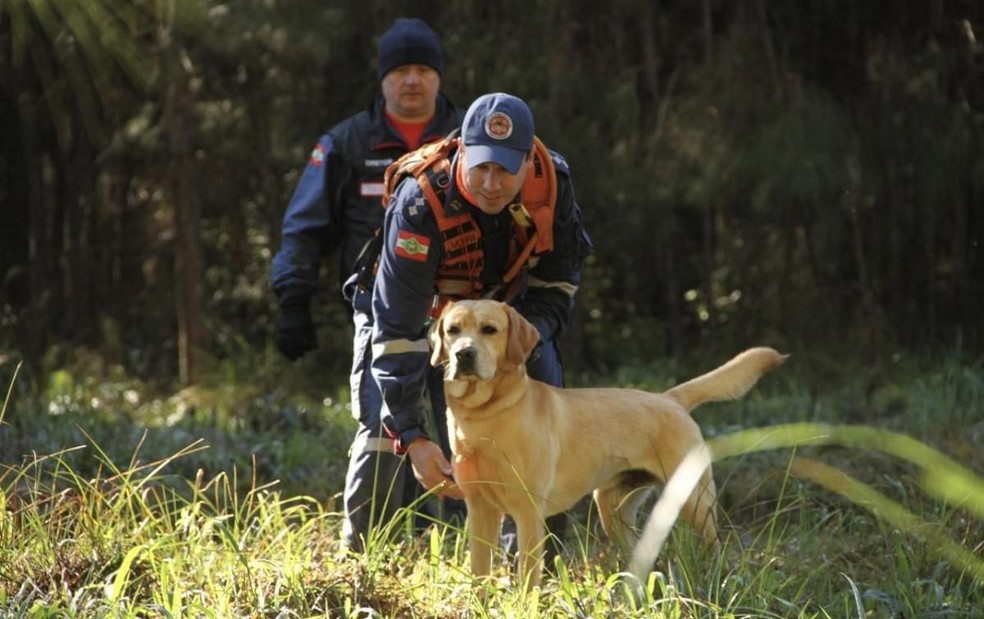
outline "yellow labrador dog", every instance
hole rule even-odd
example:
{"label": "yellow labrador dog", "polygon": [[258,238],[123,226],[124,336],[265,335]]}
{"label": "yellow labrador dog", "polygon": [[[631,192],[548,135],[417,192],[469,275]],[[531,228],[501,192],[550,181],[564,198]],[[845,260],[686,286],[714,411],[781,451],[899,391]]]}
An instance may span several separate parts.
{"label": "yellow labrador dog", "polygon": [[[784,362],[785,356],[770,348],[751,348],[713,371],[659,394],[636,390],[608,388],[560,389],[528,378],[524,364],[539,338],[534,326],[508,305],[481,299],[449,304],[429,332],[433,365],[445,365],[445,387],[455,480],[465,495],[472,574],[488,576],[503,514],[513,516],[517,526],[521,576],[524,586],[535,586],[540,580],[545,533],[544,518],[570,508],[592,489],[605,533],[625,547],[634,541],[635,516],[646,493],[633,490],[666,481],[691,448],[704,442],[700,430],[688,412],[703,402],[735,399],[746,393],[763,374]],[[684,517],[707,539],[717,542],[714,481],[708,469],[684,508]]]}

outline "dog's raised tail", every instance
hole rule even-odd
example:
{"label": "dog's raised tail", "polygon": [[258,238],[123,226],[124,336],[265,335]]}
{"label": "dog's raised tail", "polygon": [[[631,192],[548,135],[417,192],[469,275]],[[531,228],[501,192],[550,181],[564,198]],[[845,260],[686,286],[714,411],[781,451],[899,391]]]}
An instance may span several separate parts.
{"label": "dog's raised tail", "polygon": [[746,350],[716,369],[670,389],[664,394],[673,398],[689,411],[706,402],[738,399],[750,390],[764,374],[782,364],[788,357],[769,347],[757,347]]}

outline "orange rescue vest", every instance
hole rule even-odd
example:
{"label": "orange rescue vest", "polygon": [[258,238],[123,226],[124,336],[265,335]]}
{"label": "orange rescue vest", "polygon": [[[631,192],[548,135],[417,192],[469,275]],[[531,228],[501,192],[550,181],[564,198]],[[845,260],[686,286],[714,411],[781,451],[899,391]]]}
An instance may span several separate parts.
{"label": "orange rescue vest", "polygon": [[399,182],[408,175],[416,179],[434,214],[443,240],[444,258],[439,266],[435,285],[439,298],[435,305],[442,305],[451,299],[489,297],[507,300],[513,296],[523,281],[517,275],[536,264],[538,257],[553,249],[553,220],[557,194],[556,171],[550,153],[540,140],[534,136],[533,161],[520,193],[520,202],[508,206],[512,219],[512,243],[509,260],[502,284],[491,290],[484,290],[480,279],[485,260],[481,245],[481,234],[469,205],[455,201],[445,206],[446,189],[451,181],[450,155],[460,146],[460,138],[450,137],[405,154],[385,170],[382,204],[385,209]]}

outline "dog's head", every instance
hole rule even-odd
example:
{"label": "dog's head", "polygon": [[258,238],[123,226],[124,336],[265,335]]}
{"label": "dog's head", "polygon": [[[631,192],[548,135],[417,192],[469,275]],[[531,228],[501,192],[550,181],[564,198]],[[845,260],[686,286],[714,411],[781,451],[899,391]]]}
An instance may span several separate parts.
{"label": "dog's head", "polygon": [[445,380],[487,381],[494,377],[498,369],[512,369],[523,366],[538,340],[538,334],[534,326],[508,304],[490,300],[472,300],[449,303],[429,331],[429,339],[432,350],[431,363],[436,366],[445,365]]}

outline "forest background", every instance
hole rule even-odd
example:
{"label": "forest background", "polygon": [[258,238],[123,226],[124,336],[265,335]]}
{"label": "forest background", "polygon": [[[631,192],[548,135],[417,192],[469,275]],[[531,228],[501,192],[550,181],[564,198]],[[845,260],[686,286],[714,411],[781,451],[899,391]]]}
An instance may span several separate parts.
{"label": "forest background", "polygon": [[[155,0],[79,2],[5,0],[0,7],[0,344],[5,375],[22,359],[28,374],[39,377],[81,361],[164,386],[199,384],[226,359],[269,348],[277,308],[268,283],[283,211],[316,138],[333,123],[365,107],[379,88],[374,76],[376,40],[397,15],[420,15],[442,35],[447,60],[443,88],[459,106],[488,91],[509,91],[531,102],[540,137],[569,159],[584,217],[598,249],[588,268],[566,354],[571,373],[589,376],[660,357],[723,356],[753,342],[872,361],[898,355],[959,354],[975,360],[984,342],[984,263],[981,251],[984,196],[984,6],[973,0],[881,2],[794,1],[619,1],[604,9],[591,2],[416,2]],[[317,307],[323,350],[315,364],[324,390],[345,383],[348,318],[328,275]]]}

